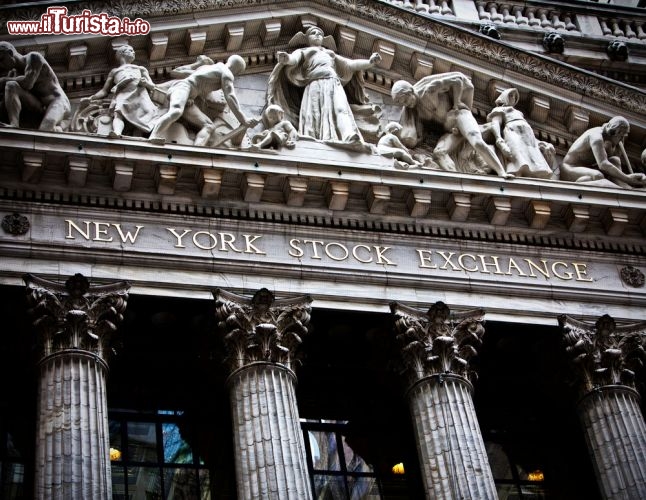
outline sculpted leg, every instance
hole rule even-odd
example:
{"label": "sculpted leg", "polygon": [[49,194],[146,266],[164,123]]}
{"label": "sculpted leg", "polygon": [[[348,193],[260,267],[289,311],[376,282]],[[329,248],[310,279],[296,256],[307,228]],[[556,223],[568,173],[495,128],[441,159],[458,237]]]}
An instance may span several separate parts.
{"label": "sculpted leg", "polygon": [[122,135],[125,125],[123,118],[119,112],[115,112],[112,124],[112,130],[109,134],[109,137],[119,137]]}
{"label": "sculpted leg", "polygon": [[194,127],[199,128],[199,130],[194,141],[194,145],[199,146],[204,146],[211,137],[215,128],[213,123],[209,117],[199,109],[197,105],[193,104],[184,110],[183,115],[184,120]]}
{"label": "sculpted leg", "polygon": [[472,114],[470,110],[462,109],[451,112],[455,114],[455,120],[456,126],[462,135],[469,143],[480,155],[487,165],[496,172],[499,176],[507,178],[513,177],[513,175],[507,174],[495,153],[484,141],[478,124]]}
{"label": "sculpted leg", "polygon": [[174,88],[170,96],[169,109],[165,114],[159,117],[152,130],[149,139],[155,142],[162,142],[166,139],[164,135],[170,125],[181,118],[185,107],[189,97],[189,89],[181,88]]}
{"label": "sculpted leg", "polygon": [[573,182],[587,182],[601,180],[605,178],[604,174],[599,170],[593,168],[577,166],[564,162],[563,163],[560,170],[560,179],[563,180]]}
{"label": "sculpted leg", "polygon": [[61,99],[56,99],[49,105],[41,122],[39,129],[49,131],[55,131],[66,116],[70,111],[70,107],[65,97],[65,100]]}
{"label": "sculpted leg", "polygon": [[9,124],[13,127],[19,127],[19,119],[22,108],[21,100],[20,97],[23,92],[18,83],[14,81],[8,81],[5,86],[5,105],[9,120]]}
{"label": "sculpted leg", "polygon": [[456,151],[459,146],[463,142],[462,138],[452,133],[447,133],[439,139],[433,151],[433,157],[434,159],[442,170],[451,171],[456,171],[455,163],[451,157],[450,154]]}

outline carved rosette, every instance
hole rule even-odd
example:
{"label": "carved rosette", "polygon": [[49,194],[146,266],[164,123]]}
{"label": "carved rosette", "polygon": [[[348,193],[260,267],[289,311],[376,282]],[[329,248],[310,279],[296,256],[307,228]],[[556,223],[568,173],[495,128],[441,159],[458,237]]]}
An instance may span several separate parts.
{"label": "carved rosette", "polygon": [[105,362],[111,346],[112,335],[121,321],[127,305],[129,283],[119,282],[107,285],[91,286],[87,278],[80,274],[75,274],[63,284],[30,275],[23,277],[27,287],[28,301],[31,307],[30,312],[34,319],[33,324],[39,334],[39,338],[42,348],[42,359],[65,350],[79,350],[92,353]]}
{"label": "carved rosette", "polygon": [[401,355],[405,371],[411,384],[430,376],[441,375],[451,375],[460,377],[472,383],[478,376],[470,365],[470,360],[477,355],[477,348],[481,345],[484,332],[484,311],[479,309],[452,315],[447,305],[440,301],[433,304],[427,313],[393,302],[390,306],[395,318],[396,339],[401,343]]}
{"label": "carved rosette", "polygon": [[312,298],[308,296],[277,300],[269,290],[262,288],[250,299],[222,290],[215,290],[216,314],[219,328],[224,332],[224,343],[229,355],[225,361],[232,372],[255,362],[268,362],[281,364],[292,371],[299,360],[296,351],[302,342],[302,337],[308,333],[307,326],[310,320]]}
{"label": "carved rosette", "polygon": [[634,379],[636,371],[643,366],[646,356],[646,322],[618,327],[612,317],[605,315],[598,319],[594,325],[575,320],[562,314],[558,321],[564,332],[564,344],[582,384],[583,393],[586,394],[599,387],[610,385],[622,385],[635,389]]}
{"label": "carved rosette", "polygon": [[9,234],[16,236],[24,235],[29,231],[30,225],[29,221],[27,217],[18,213],[12,213],[14,214],[6,215],[2,220],[1,225],[4,231]]}
{"label": "carved rosette", "polygon": [[628,285],[635,288],[639,288],[644,286],[645,282],[645,277],[643,273],[639,269],[629,265],[624,267],[620,271],[620,276],[623,282]]}

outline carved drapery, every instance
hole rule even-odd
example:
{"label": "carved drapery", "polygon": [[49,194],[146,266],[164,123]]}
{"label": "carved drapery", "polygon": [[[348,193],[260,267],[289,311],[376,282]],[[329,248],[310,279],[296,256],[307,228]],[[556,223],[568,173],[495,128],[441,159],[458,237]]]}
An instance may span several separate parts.
{"label": "carved drapery", "polygon": [[639,397],[635,385],[635,372],[641,368],[646,357],[646,322],[618,327],[611,316],[603,315],[594,325],[578,321],[566,316],[560,316],[559,321],[564,333],[564,344],[578,378],[582,397],[578,404],[578,413],[584,429],[587,442],[603,498],[610,499],[646,499],[646,424],[640,410]]}
{"label": "carved drapery", "polygon": [[495,499],[497,495],[471,395],[472,388],[471,381],[478,377],[469,362],[477,353],[476,348],[482,344],[484,311],[475,310],[453,315],[444,303],[436,302],[426,314],[415,309],[396,303],[390,305],[395,318],[395,328],[401,347],[401,356],[403,371],[408,383],[407,396],[417,440],[419,457],[425,484],[427,498],[459,499],[466,498]]}
{"label": "carved drapery", "polygon": [[262,289],[249,299],[221,290],[215,290],[216,313],[227,353],[226,362],[230,371],[228,382],[231,402],[238,497],[243,498],[275,498],[300,500],[311,498],[304,443],[300,425],[295,393],[296,376],[293,370],[298,361],[296,350],[307,332],[311,309],[309,296],[277,301],[267,289]]}
{"label": "carved drapery", "polygon": [[127,303],[129,285],[124,282],[101,286],[92,286],[84,276],[77,274],[62,284],[29,275],[25,277],[28,299],[40,345],[36,458],[35,473],[35,494],[37,498],[108,499],[112,498],[109,453],[109,436],[106,389],[107,356],[117,324],[122,320]]}

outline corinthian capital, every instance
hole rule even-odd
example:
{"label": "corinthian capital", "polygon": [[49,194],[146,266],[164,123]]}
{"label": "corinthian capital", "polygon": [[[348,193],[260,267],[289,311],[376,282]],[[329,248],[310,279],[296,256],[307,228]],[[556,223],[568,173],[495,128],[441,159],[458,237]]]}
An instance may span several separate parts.
{"label": "corinthian capital", "polygon": [[484,332],[484,311],[479,309],[453,314],[443,302],[437,302],[425,313],[393,301],[390,306],[396,320],[395,325],[398,340],[401,344],[401,351],[404,368],[407,373],[411,383],[432,375],[447,374],[456,375],[472,381],[478,376],[470,366],[470,359],[477,355],[477,349],[482,343]]}
{"label": "corinthian capital", "polygon": [[308,333],[307,326],[310,319],[312,298],[305,296],[289,299],[276,300],[270,291],[262,288],[250,299],[222,290],[215,290],[216,312],[219,328],[225,332],[224,341],[228,353],[227,362],[232,372],[250,363],[261,361],[279,363],[292,370],[297,359],[296,351],[304,335]]}
{"label": "corinthian capital", "polygon": [[646,357],[646,322],[642,322],[618,327],[612,317],[605,315],[599,318],[595,324],[579,321],[561,314],[559,321],[564,333],[564,341],[566,349],[581,380],[583,392],[586,393],[599,386],[610,385],[624,385],[635,389],[634,379],[636,370],[642,367]]}
{"label": "corinthian capital", "polygon": [[51,281],[28,274],[24,278],[27,288],[27,297],[31,308],[29,312],[34,317],[33,324],[40,335],[39,339],[42,346],[42,358],[63,350],[76,349],[91,352],[105,361],[113,333],[122,320],[127,304],[129,284],[125,282],[119,282],[107,285],[91,286],[87,278],[80,274],[70,277],[64,284]]}

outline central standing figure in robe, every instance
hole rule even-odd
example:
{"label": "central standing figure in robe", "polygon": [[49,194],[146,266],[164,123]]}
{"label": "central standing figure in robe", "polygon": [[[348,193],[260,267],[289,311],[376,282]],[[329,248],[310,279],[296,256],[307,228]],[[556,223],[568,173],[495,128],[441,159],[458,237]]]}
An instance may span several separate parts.
{"label": "central standing figure in robe", "polygon": [[330,37],[324,37],[323,32],[320,28],[312,26],[304,33],[300,32],[291,39],[290,45],[307,43],[309,47],[298,49],[289,54],[285,52],[277,52],[278,63],[270,76],[268,87],[267,105],[277,104],[285,110],[286,116],[298,129],[299,134],[327,142],[352,144],[364,142],[354,118],[350,102],[361,105],[367,104],[368,100],[363,91],[363,81],[360,72],[375,66],[382,59],[378,53],[372,54],[370,58],[353,60],[337,55],[334,51],[334,40]]}

